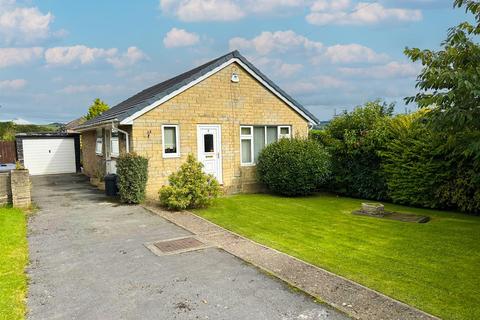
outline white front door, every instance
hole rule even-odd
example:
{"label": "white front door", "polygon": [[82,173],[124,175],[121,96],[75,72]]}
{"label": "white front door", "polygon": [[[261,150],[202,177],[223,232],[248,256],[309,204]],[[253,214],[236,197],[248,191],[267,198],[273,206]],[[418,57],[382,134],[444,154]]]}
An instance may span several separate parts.
{"label": "white front door", "polygon": [[204,166],[204,172],[208,174],[212,174],[218,181],[221,185],[223,183],[222,174],[222,163],[221,140],[221,129],[220,125],[198,125],[197,132],[198,159]]}

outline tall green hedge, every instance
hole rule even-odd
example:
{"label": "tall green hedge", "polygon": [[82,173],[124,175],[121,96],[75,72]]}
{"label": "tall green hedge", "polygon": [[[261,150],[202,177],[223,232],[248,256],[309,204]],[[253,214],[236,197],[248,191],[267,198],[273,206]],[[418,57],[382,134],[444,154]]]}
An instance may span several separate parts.
{"label": "tall green hedge", "polygon": [[447,144],[447,140],[456,138],[445,133],[434,130],[430,124],[431,119],[428,111],[423,110],[414,114],[397,116],[392,122],[390,128],[392,134],[395,138],[387,143],[382,155],[382,167],[387,182],[389,195],[395,203],[434,208],[449,208],[474,213],[480,213],[480,169],[471,155],[460,154],[454,153],[455,147]]}
{"label": "tall green hedge", "polygon": [[392,201],[401,204],[432,208],[451,209],[472,213],[480,213],[480,149],[475,151],[468,147],[480,140],[480,132],[464,128],[456,133],[440,130],[431,123],[436,120],[431,117],[431,110],[421,110],[409,115],[392,115],[391,106],[387,106],[376,101],[335,118],[325,129],[311,132],[311,138],[327,148],[331,155],[332,180],[326,184],[332,192],[360,198]]}
{"label": "tall green hedge", "polygon": [[378,152],[384,148],[385,142],[391,139],[388,129],[390,118],[393,111],[393,105],[387,105],[377,101],[369,102],[349,113],[345,113],[333,119],[324,130],[312,132],[311,137],[325,146],[332,158],[332,180],[329,184],[331,191],[348,196],[370,199],[381,200],[388,199],[386,182],[380,167],[381,160]]}
{"label": "tall green hedge", "polygon": [[148,176],[148,159],[145,158],[134,153],[129,153],[127,154],[121,155],[117,162],[118,187],[121,200],[123,202],[131,204],[138,204],[145,200],[145,193]]}

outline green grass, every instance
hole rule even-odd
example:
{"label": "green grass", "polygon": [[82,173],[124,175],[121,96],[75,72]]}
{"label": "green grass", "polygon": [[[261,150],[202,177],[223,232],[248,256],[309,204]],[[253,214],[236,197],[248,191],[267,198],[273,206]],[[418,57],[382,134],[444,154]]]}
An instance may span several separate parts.
{"label": "green grass", "polygon": [[480,218],[456,213],[413,208],[388,204],[386,210],[428,215],[433,219],[426,224],[409,223],[352,215],[352,211],[360,208],[362,200],[325,195],[300,198],[286,198],[267,195],[239,195],[218,199],[212,208],[194,211],[199,215],[235,232],[367,286],[420,309],[446,319],[480,319]]}
{"label": "green grass", "polygon": [[25,269],[28,259],[28,252],[26,234],[26,217],[24,212],[18,209],[6,208],[0,207],[0,319],[5,320],[24,319],[25,311],[25,299],[27,284]]}

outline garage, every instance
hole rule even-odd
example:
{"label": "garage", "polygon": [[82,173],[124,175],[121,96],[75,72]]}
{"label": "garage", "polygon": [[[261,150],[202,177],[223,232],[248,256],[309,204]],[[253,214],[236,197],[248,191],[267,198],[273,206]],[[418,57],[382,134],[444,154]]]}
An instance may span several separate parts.
{"label": "garage", "polygon": [[52,174],[75,173],[79,171],[80,167],[80,154],[79,150],[80,146],[78,134],[65,133],[38,133],[34,134],[19,134],[16,136],[17,154],[18,159],[27,170],[28,169],[31,175],[45,175]]}

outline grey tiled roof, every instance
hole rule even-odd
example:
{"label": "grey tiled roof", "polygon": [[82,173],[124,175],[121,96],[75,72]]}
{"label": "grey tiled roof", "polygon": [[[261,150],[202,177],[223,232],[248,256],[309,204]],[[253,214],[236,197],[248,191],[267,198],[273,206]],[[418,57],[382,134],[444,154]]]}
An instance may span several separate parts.
{"label": "grey tiled roof", "polygon": [[244,57],[238,51],[234,51],[229,53],[195,68],[170,79],[148,88],[138,93],[113,107],[97,117],[86,122],[78,128],[92,126],[100,123],[110,121],[121,121],[164,97],[201,77],[207,73],[233,58],[237,58],[245,64],[273,88],[287,99],[310,118],[318,123],[317,118],[311,114],[308,110],[281,89],[269,79]]}

